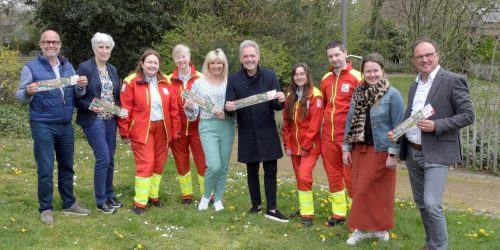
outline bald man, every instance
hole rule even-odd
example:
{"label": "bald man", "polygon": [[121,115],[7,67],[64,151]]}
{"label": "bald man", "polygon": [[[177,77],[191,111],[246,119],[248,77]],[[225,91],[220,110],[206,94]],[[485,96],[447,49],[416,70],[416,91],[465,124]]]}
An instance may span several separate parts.
{"label": "bald man", "polygon": [[54,155],[57,161],[58,169],[58,188],[62,201],[63,212],[71,214],[88,215],[90,211],[82,207],[77,203],[73,193],[73,179],[74,131],[71,123],[75,96],[79,97],[85,94],[88,79],[84,76],[79,77],[76,85],[45,91],[39,91],[38,87],[40,81],[70,77],[76,74],[72,65],[63,57],[59,55],[62,43],[57,32],[49,30],[42,33],[39,44],[42,51],[35,60],[30,61],[22,68],[19,87],[16,93],[17,98],[20,102],[29,103],[30,123],[34,145],[34,155],[37,163],[38,183],[38,194],[40,218],[45,223],[53,223],[53,215],[52,211]]}

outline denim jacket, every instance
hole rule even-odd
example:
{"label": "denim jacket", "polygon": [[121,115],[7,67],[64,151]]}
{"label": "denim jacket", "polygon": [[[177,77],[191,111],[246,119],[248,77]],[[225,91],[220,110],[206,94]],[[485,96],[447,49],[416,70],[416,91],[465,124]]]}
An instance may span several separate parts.
{"label": "denim jacket", "polygon": [[[380,100],[380,101],[373,105],[370,110],[370,115],[373,138],[376,153],[377,152],[388,151],[389,154],[394,154],[399,155],[399,144],[395,143],[391,143],[388,139],[387,134],[397,125],[402,122],[404,115],[404,101],[399,91],[395,88],[391,86]],[[344,138],[346,138],[351,126],[352,117],[354,113],[355,105],[352,97],[349,110],[344,133]],[[352,151],[352,145],[344,139],[344,142],[342,148],[343,151]]]}

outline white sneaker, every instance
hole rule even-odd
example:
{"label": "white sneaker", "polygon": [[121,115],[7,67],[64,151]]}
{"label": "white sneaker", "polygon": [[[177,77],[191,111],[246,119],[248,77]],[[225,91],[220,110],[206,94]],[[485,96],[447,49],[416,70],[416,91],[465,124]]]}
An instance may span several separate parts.
{"label": "white sneaker", "polygon": [[215,209],[216,212],[223,210],[224,210],[224,208],[221,200],[217,201],[215,201],[213,205]]}
{"label": "white sneaker", "polygon": [[208,207],[210,200],[211,199],[207,198],[202,197],[198,206],[198,210],[207,210],[208,208]]}
{"label": "white sneaker", "polygon": [[388,231],[378,231],[373,233],[373,237],[379,239],[379,240],[387,242],[390,238]]}
{"label": "white sneaker", "polygon": [[353,232],[346,242],[347,245],[355,246],[357,243],[364,239],[370,238],[371,237],[371,233],[366,233],[360,230],[356,229]]}

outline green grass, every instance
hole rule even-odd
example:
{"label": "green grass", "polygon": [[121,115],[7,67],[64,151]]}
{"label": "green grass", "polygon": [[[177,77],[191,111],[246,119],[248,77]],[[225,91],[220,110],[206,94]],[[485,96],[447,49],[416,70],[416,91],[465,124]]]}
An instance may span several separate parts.
{"label": "green grass", "polygon": [[[355,247],[347,247],[344,243],[350,232],[344,227],[326,228],[321,223],[328,217],[330,205],[326,188],[315,186],[315,198],[316,218],[312,228],[302,228],[298,220],[287,223],[279,223],[265,219],[263,215],[250,215],[245,213],[250,206],[244,169],[238,165],[230,165],[230,174],[224,199],[225,210],[216,214],[210,206],[209,211],[198,212],[195,204],[185,206],[180,204],[180,192],[171,158],[169,158],[161,187],[161,198],[167,207],[161,209],[155,208],[148,208],[144,216],[138,216],[129,210],[133,198],[134,164],[131,152],[128,145],[118,145],[116,159],[115,190],[120,200],[127,205],[112,216],[96,212],[94,204],[93,185],[93,157],[86,142],[82,140],[77,141],[75,152],[75,194],[82,205],[92,209],[92,214],[86,217],[66,216],[61,213],[61,202],[56,190],[54,194],[55,222],[52,226],[42,224],[39,219],[37,197],[36,168],[32,153],[32,144],[30,140],[14,140],[6,138],[0,139],[0,205],[2,213],[0,217],[0,248],[17,249],[128,249],[138,248],[155,249],[325,249],[334,247],[338,249],[418,249],[424,244],[424,235],[418,212],[411,201],[396,201],[395,227],[391,232],[392,238],[386,245],[369,239]],[[451,249],[499,249],[498,232],[499,220],[469,212],[446,211]],[[279,209],[288,214],[297,209],[298,201],[293,179],[284,179],[279,180],[278,195]],[[198,189],[195,187],[195,197],[199,199]]]}
{"label": "green grass", "polygon": [[415,79],[415,75],[397,75],[393,76],[389,75],[388,79],[392,86],[399,90],[404,99],[406,104],[407,97],[410,87]]}

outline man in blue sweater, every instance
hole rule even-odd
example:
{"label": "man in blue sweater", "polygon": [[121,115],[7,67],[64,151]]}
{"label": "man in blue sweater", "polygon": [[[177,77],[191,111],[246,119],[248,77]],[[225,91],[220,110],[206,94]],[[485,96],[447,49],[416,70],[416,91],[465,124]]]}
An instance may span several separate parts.
{"label": "man in blue sweater", "polygon": [[73,195],[73,179],[74,131],[71,123],[75,96],[81,96],[85,94],[88,79],[84,76],[79,77],[76,85],[44,91],[38,91],[40,81],[70,77],[76,74],[72,65],[63,57],[59,55],[61,45],[60,36],[54,31],[48,30],[42,33],[39,45],[42,51],[37,58],[27,63],[22,69],[20,79],[20,84],[16,93],[16,97],[20,102],[29,103],[30,123],[34,145],[34,155],[37,163],[38,183],[38,194],[40,218],[45,223],[53,223],[52,207],[53,185],[54,151],[58,166],[58,188],[62,201],[63,212],[80,215],[89,215],[90,211],[80,206]]}

